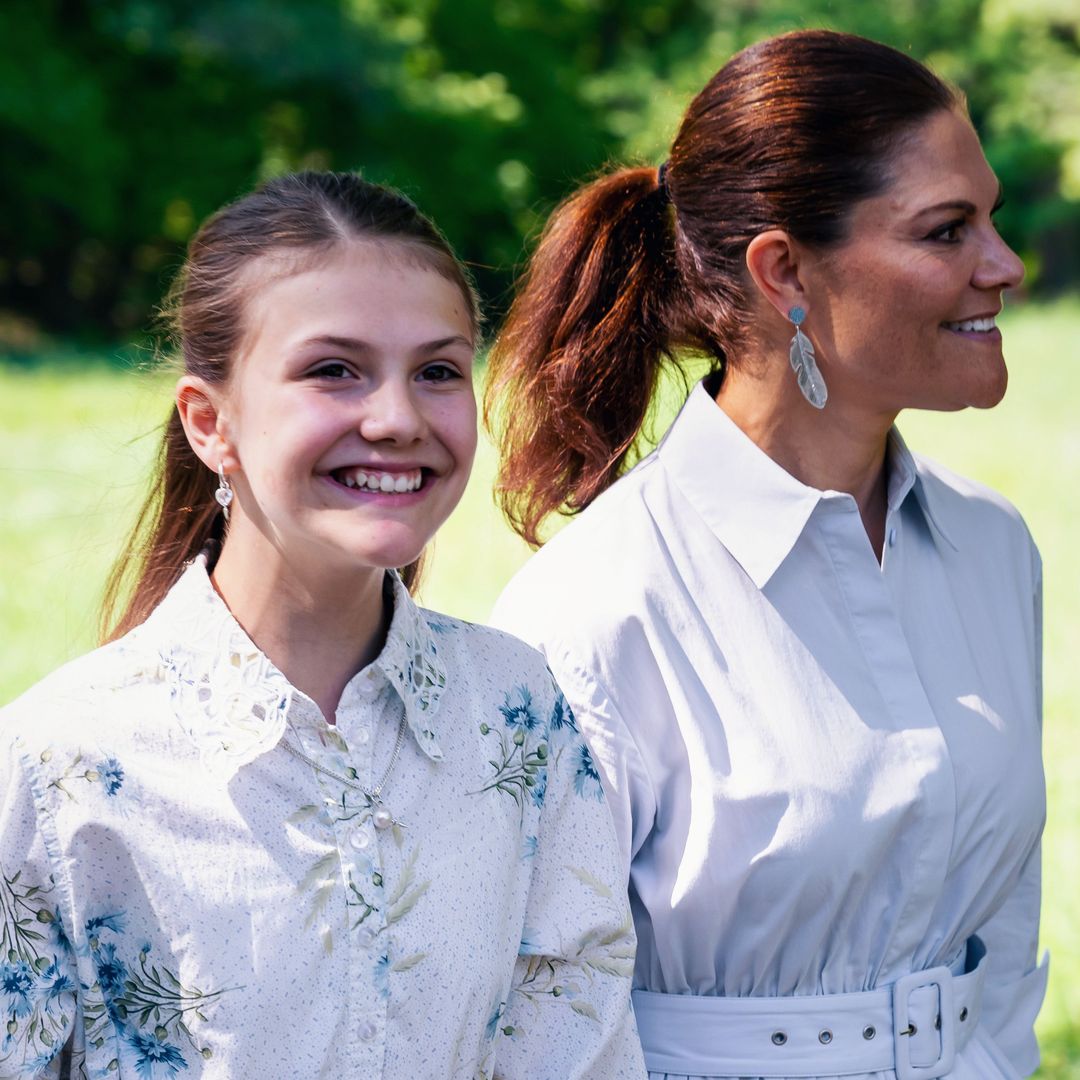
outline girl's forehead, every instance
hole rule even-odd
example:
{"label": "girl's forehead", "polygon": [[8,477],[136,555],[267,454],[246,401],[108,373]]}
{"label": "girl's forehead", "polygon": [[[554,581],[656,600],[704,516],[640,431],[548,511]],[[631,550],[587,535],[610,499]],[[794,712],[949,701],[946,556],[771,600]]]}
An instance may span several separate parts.
{"label": "girl's forehead", "polygon": [[470,308],[458,285],[432,267],[414,259],[404,259],[383,250],[383,245],[367,244],[324,253],[323,258],[267,266],[263,275],[254,280],[247,291],[244,314],[245,334],[239,355],[243,357],[271,342],[276,353],[300,347],[304,342],[321,339],[356,340],[369,344],[373,350],[403,351],[431,341],[454,338],[473,343],[474,337]]}

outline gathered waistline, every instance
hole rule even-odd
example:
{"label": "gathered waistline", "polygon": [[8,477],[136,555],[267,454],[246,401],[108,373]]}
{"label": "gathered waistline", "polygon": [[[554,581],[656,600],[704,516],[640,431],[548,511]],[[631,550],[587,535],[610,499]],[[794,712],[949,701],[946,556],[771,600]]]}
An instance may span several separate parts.
{"label": "gathered waistline", "polygon": [[978,1022],[985,974],[985,946],[975,934],[968,940],[962,975],[943,966],[905,975],[886,987],[865,992],[777,997],[734,997],[683,995],[634,990],[633,1003],[648,1070],[706,1077],[749,1076],[767,1078],[839,1076],[894,1070],[898,1080],[934,1080],[951,1072],[957,1052],[967,1044]]}

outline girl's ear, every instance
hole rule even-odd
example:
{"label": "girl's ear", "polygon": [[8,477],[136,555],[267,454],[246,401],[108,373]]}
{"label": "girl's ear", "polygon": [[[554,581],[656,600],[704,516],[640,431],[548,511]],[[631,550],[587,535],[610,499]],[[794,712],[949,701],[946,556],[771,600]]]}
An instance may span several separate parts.
{"label": "girl's ear", "polygon": [[192,375],[184,375],[177,382],[175,393],[176,407],[188,441],[193,451],[210,470],[216,473],[220,465],[227,472],[237,469],[239,463],[232,451],[227,436],[227,425],[222,409],[225,399],[223,386]]}
{"label": "girl's ear", "polygon": [[748,246],[745,257],[747,269],[761,295],[786,319],[790,310],[796,306],[807,308],[807,299],[801,274],[800,257],[800,248],[788,233],[780,229],[772,229],[755,236]]}

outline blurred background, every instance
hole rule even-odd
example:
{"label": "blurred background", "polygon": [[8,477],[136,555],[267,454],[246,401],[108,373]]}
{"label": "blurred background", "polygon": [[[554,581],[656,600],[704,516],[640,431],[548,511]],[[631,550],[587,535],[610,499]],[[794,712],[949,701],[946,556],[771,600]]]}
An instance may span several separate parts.
{"label": "blurred background", "polygon": [[[910,52],[961,86],[1006,196],[998,226],[1027,264],[1026,283],[1010,300],[1003,326],[1012,382],[1004,404],[989,413],[904,416],[900,423],[911,445],[998,488],[1020,506],[1042,548],[1046,569],[1046,732],[1050,812],[1045,848],[1044,943],[1052,952],[1050,993],[1040,1021],[1045,1077],[1080,1077],[1080,865],[1080,738],[1073,721],[1080,706],[1080,589],[1074,555],[1080,481],[1079,377],[1080,351],[1080,3],[1067,0],[722,0],[5,0],[0,7],[0,583],[0,701],[8,700],[54,666],[94,644],[101,585],[142,494],[172,381],[157,359],[152,315],[200,219],[260,180],[296,168],[354,169],[403,189],[436,219],[474,270],[494,333],[529,245],[556,201],[608,161],[660,163],[689,98],[736,49],[762,37],[798,27],[824,26],[865,34]],[[432,607],[482,620],[506,579],[528,555],[492,507],[494,451],[484,446],[465,502],[438,538],[423,597]],[[657,438],[679,403],[681,388],[672,381],[661,393],[650,435]]]}

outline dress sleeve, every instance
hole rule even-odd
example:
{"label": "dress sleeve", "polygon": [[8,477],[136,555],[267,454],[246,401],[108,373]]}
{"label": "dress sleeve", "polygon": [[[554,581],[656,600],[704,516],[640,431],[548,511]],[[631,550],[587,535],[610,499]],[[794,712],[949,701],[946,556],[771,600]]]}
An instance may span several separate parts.
{"label": "dress sleeve", "polygon": [[[984,993],[981,1025],[992,1034],[995,1042],[1021,1076],[1029,1076],[1039,1067],[1039,1052],[1034,1030],[1034,1024],[1046,992],[1048,973],[1048,955],[1036,964],[1041,900],[1041,847],[1037,845],[1028,858],[1015,887],[1000,910],[978,930],[988,950],[988,971]],[[1042,710],[1042,585],[1041,566],[1032,546],[1035,564],[1034,615],[1034,662],[1037,713],[1041,726]]]}
{"label": "dress sleeve", "polygon": [[598,770],[563,695],[555,686],[546,698],[552,703],[546,781],[521,945],[508,1001],[491,1021],[500,1037],[494,1073],[495,1080],[587,1080],[594,1077],[644,1079],[646,1072],[630,1004],[635,938],[616,841]]}
{"label": "dress sleeve", "polygon": [[[0,750],[0,1007],[0,1076],[4,1080],[31,1080],[60,1077],[62,1051],[75,1029],[77,981],[74,956],[61,914],[61,907],[33,797],[18,747],[9,745]],[[7,727],[4,716],[0,713],[0,727]]]}

